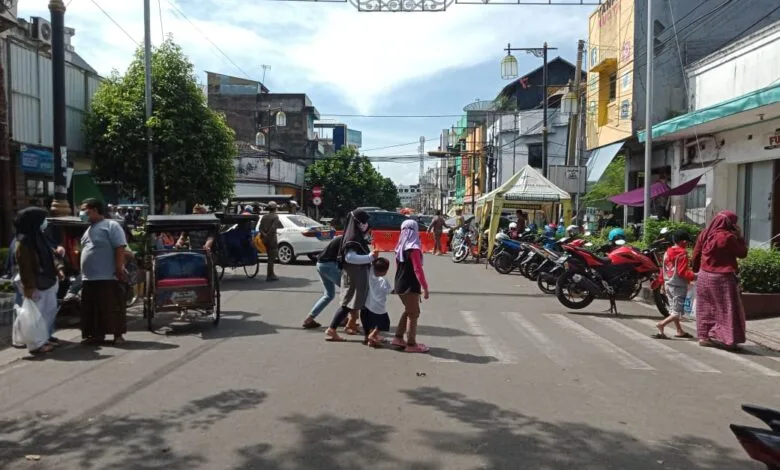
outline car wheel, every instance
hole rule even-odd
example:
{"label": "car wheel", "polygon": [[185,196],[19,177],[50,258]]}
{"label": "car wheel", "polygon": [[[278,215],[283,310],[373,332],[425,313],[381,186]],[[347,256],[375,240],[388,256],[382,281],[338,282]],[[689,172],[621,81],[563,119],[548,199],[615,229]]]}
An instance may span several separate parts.
{"label": "car wheel", "polygon": [[290,264],[294,262],[296,258],[293,248],[288,244],[281,244],[278,248],[278,259],[280,263],[285,265]]}

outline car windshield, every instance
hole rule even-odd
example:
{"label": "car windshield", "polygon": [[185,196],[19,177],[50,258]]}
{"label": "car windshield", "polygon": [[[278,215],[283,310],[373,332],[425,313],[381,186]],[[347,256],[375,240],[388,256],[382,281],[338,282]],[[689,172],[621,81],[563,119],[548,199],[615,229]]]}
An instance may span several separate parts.
{"label": "car windshield", "polygon": [[308,217],[299,215],[290,215],[286,218],[295,225],[299,227],[309,228],[312,227],[317,227],[322,226],[322,224]]}

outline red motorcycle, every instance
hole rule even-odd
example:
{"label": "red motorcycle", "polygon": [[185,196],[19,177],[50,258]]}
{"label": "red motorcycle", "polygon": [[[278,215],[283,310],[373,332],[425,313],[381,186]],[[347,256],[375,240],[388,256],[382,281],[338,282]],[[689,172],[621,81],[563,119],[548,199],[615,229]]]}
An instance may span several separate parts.
{"label": "red motorcycle", "polygon": [[[661,248],[652,247],[644,252],[627,245],[622,240],[618,247],[608,253],[606,257],[602,257],[582,247],[564,244],[566,272],[559,277],[556,284],[556,296],[561,303],[568,308],[580,310],[587,307],[596,299],[608,299],[610,303],[610,312],[617,314],[616,300],[633,300],[640,292],[645,281],[649,282],[656,298],[662,298],[663,279],[660,274],[658,252]],[[668,316],[667,303],[657,301],[656,304],[660,312],[664,317]]]}

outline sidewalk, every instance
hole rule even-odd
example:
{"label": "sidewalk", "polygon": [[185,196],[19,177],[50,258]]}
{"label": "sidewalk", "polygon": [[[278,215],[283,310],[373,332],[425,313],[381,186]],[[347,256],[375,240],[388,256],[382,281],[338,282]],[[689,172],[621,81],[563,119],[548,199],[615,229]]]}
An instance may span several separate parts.
{"label": "sidewalk", "polygon": [[[780,317],[774,318],[752,319],[747,320],[747,340],[769,349],[776,351],[780,351]],[[649,289],[644,288],[636,300],[653,306],[655,305]]]}

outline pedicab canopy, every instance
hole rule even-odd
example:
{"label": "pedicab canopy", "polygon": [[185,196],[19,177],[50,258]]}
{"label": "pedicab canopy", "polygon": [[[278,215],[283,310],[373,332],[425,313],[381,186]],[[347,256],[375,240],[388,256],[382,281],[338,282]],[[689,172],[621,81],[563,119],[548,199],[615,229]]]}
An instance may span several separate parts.
{"label": "pedicab canopy", "polygon": [[496,190],[486,194],[477,200],[477,216],[478,220],[484,220],[483,214],[489,214],[491,223],[489,228],[488,241],[488,254],[492,251],[501,213],[505,210],[515,210],[519,209],[531,212],[543,212],[548,220],[557,221],[559,213],[566,221],[571,220],[571,196],[565,191],[556,186],[533,167],[526,165]]}

